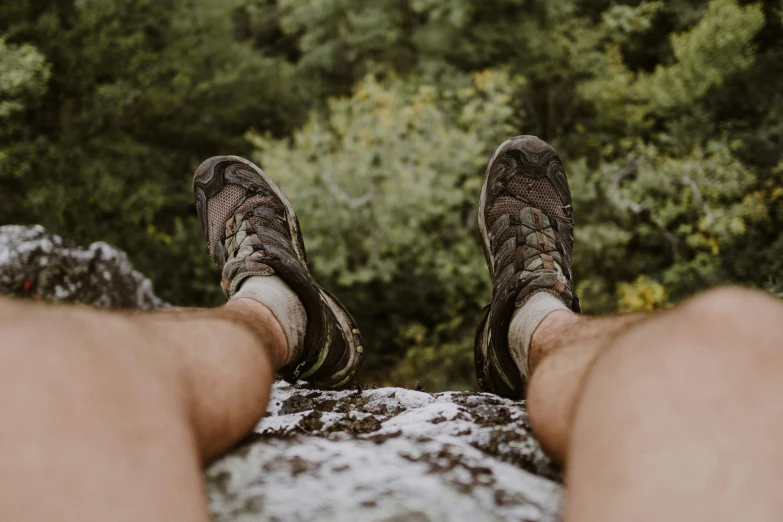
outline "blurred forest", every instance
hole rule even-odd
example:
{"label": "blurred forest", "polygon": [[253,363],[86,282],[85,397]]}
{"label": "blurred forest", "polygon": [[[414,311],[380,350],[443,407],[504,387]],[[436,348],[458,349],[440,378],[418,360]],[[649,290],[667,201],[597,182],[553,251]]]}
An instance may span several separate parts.
{"label": "blurred forest", "polygon": [[103,239],[127,251],[137,268],[153,279],[159,296],[179,305],[204,306],[222,303],[218,270],[212,266],[195,215],[190,186],[193,170],[212,154],[241,154],[256,160],[287,192],[300,216],[314,274],[352,309],[367,339],[366,383],[409,385],[420,381],[430,390],[473,387],[472,343],[479,310],[489,299],[489,283],[476,231],[475,210],[485,163],[500,141],[517,134],[534,134],[553,143],[564,159],[572,189],[577,220],[574,264],[579,293],[588,314],[667,307],[699,290],[731,282],[752,285],[783,297],[783,7],[781,1],[689,0],[657,1],[553,0],[10,0],[0,3],[0,224],[35,223],[83,243]]}

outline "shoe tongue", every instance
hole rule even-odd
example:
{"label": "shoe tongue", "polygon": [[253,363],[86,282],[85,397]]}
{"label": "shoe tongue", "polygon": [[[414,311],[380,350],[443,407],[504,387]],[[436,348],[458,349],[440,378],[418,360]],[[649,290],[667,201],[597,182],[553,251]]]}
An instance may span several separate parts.
{"label": "shoe tongue", "polygon": [[[563,261],[557,248],[558,234],[550,225],[550,221],[540,210],[527,208],[523,212],[523,219],[530,219],[526,222],[534,223],[538,230],[532,231],[526,235],[526,243],[520,250],[524,250],[525,269],[530,271],[545,270],[552,270],[556,272],[559,278],[564,280]],[[530,255],[537,252],[539,255]]]}
{"label": "shoe tongue", "polygon": [[279,214],[285,210],[278,198],[265,194],[255,194],[242,203],[242,205],[237,209],[236,213],[247,213],[258,207],[268,208]]}
{"label": "shoe tongue", "polygon": [[[277,198],[267,194],[256,194],[242,201],[246,194],[246,189],[235,185],[228,185],[208,202],[208,218],[210,226],[210,240],[209,244],[211,256],[215,259],[221,237],[224,233],[226,238],[230,238],[236,235],[240,236],[229,245],[223,245],[226,249],[225,255],[235,254],[236,250],[245,242],[244,237],[254,235],[253,231],[254,227],[261,227],[278,229],[274,222],[276,215],[284,218],[285,209]],[[267,210],[268,217],[252,215],[255,209],[262,209]],[[280,242],[275,239],[275,243]]]}

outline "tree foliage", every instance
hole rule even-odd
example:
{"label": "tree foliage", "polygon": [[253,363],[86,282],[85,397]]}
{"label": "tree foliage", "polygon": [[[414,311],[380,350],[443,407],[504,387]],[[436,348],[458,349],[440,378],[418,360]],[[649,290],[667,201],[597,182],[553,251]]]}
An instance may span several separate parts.
{"label": "tree foliage", "polygon": [[161,295],[181,305],[206,305],[219,303],[218,276],[205,253],[189,193],[190,174],[204,158],[217,153],[252,155],[287,192],[300,214],[315,274],[351,306],[367,337],[371,379],[410,385],[421,379],[429,387],[471,386],[472,329],[489,290],[474,222],[476,198],[486,160],[502,139],[521,133],[538,135],[556,145],[566,162],[577,216],[575,266],[578,288],[588,314],[667,307],[701,289],[737,282],[783,294],[783,6],[779,0],[679,0],[670,2],[630,0],[193,0],[20,0],[0,5],[0,223],[37,223],[81,241],[106,240],[127,250],[137,267],[153,278]]}

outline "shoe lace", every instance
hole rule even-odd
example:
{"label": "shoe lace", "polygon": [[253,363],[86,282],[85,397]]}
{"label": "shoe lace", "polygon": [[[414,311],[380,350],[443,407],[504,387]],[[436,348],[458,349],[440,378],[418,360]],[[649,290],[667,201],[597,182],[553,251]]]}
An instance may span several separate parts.
{"label": "shoe lace", "polygon": [[[561,261],[565,259],[565,251],[557,238],[553,241],[549,238],[545,242],[540,240],[536,242],[535,246],[528,244],[527,239],[530,234],[540,233],[545,236],[546,229],[559,230],[557,221],[550,218],[549,225],[542,225],[536,226],[522,220],[509,218],[509,227],[514,226],[523,227],[529,231],[525,234],[516,236],[518,249],[526,246],[532,252],[519,261],[515,260],[515,256],[510,256],[510,261],[502,267],[498,267],[497,273],[503,271],[510,263],[515,265],[514,274],[524,271],[527,262],[543,254],[550,256],[555,253],[559,253]],[[505,184],[504,180],[497,180],[502,194],[517,200],[527,207],[537,208],[532,202],[514,192]],[[572,213],[572,205],[561,205],[560,208],[570,217]],[[561,266],[566,275],[570,280],[570,270],[565,266]]]}
{"label": "shoe lace", "polygon": [[[235,232],[229,234],[225,234],[225,242],[235,237],[240,233],[242,224],[247,221],[255,232],[270,238],[262,233],[265,228],[271,229],[275,228],[261,218],[253,215],[252,211],[256,206],[244,209],[244,216],[236,223]],[[249,201],[253,198],[267,198],[276,197],[273,193],[260,187],[248,187],[243,196],[237,204],[235,214]],[[264,245],[255,245],[253,250],[262,250]],[[278,232],[288,233],[288,231],[282,229]]]}

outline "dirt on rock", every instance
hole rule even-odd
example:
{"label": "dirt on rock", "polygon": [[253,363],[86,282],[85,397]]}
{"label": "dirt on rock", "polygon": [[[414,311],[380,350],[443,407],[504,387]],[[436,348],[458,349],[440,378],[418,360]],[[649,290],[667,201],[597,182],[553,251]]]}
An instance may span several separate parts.
{"label": "dirt on rock", "polygon": [[296,520],[518,520],[556,522],[559,510],[561,472],[546,456],[530,434],[524,404],[485,394],[461,392],[430,394],[415,390],[382,388],[341,391],[323,391],[278,382],[268,413],[256,430],[258,435],[247,439],[240,448],[214,464],[207,473],[213,516],[219,522],[234,522],[245,505],[262,506],[265,519]]}

